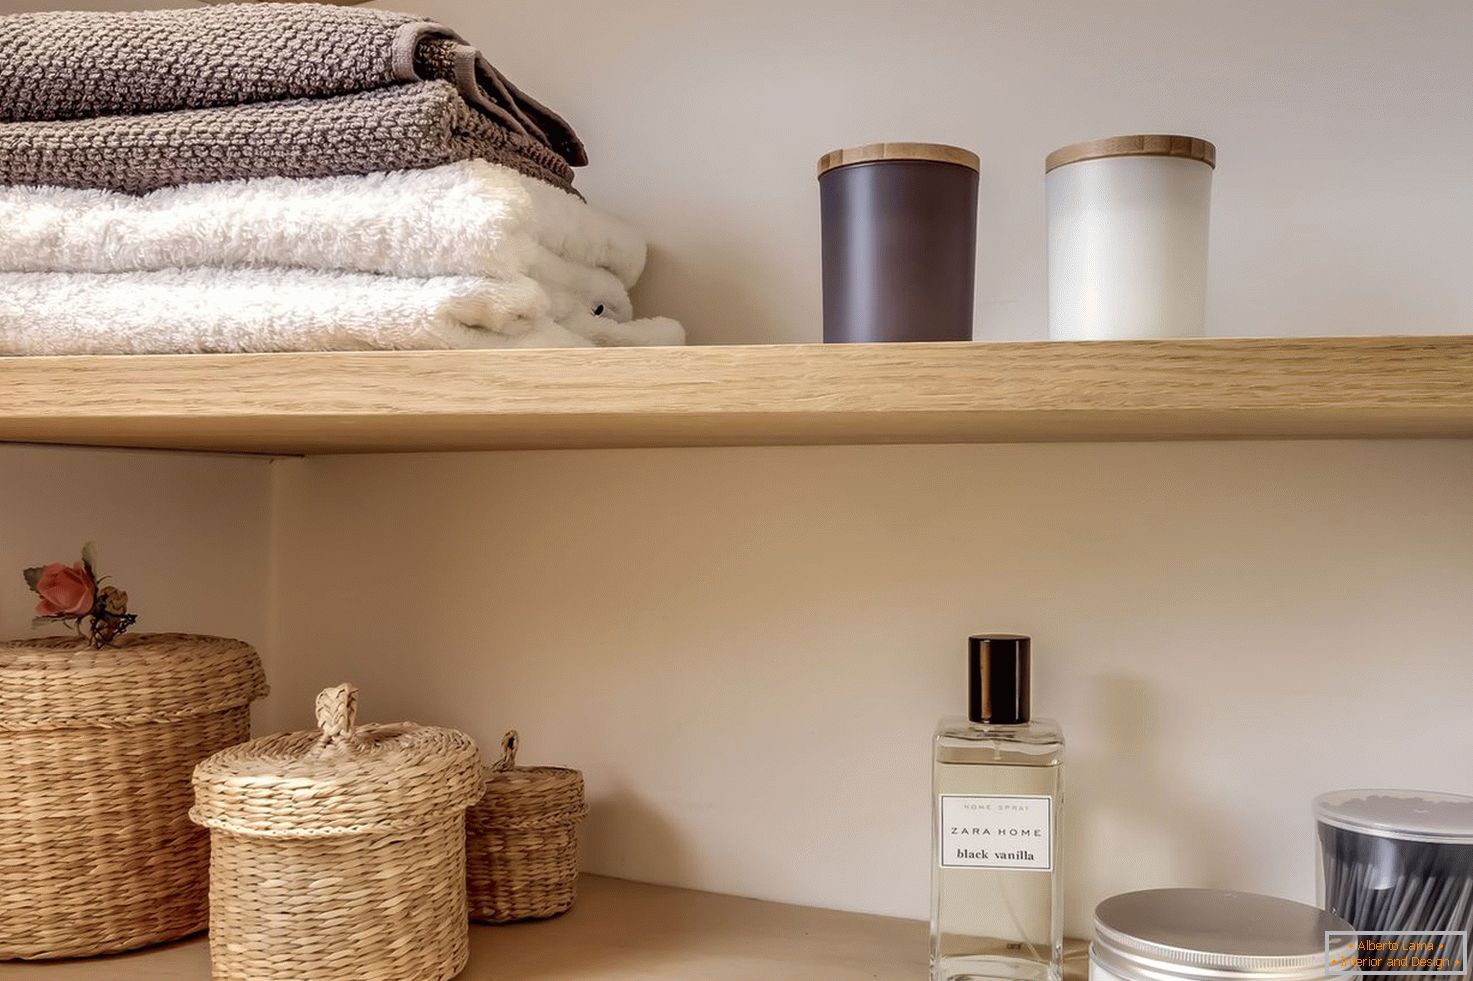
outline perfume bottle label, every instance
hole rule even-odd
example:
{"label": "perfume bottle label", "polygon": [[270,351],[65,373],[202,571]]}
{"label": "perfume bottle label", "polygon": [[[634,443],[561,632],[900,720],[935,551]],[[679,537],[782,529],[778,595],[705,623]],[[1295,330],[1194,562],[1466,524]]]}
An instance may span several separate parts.
{"label": "perfume bottle label", "polygon": [[1052,799],[1046,796],[960,795],[942,794],[939,809],[939,863],[941,867],[1053,871],[1053,850]]}

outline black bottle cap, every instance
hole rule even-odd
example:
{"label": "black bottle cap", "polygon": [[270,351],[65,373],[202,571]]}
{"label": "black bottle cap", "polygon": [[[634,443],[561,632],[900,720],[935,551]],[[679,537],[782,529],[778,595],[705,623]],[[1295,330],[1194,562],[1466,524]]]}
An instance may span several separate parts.
{"label": "black bottle cap", "polygon": [[1012,634],[983,634],[970,636],[968,661],[969,683],[969,717],[972,722],[1007,725],[1028,723],[1030,719],[1031,640],[1028,636]]}

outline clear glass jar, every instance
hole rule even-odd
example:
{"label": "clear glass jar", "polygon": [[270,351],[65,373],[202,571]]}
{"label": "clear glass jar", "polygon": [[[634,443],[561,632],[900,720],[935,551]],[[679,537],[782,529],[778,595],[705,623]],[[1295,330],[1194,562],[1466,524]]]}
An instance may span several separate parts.
{"label": "clear glass jar", "polygon": [[[1435,792],[1378,789],[1338,791],[1321,795],[1314,802],[1320,845],[1320,894],[1322,905],[1363,931],[1379,933],[1391,957],[1432,956],[1447,959],[1446,972],[1468,976],[1468,935],[1473,932],[1473,797]],[[1385,977],[1374,961],[1367,965],[1367,978]]]}

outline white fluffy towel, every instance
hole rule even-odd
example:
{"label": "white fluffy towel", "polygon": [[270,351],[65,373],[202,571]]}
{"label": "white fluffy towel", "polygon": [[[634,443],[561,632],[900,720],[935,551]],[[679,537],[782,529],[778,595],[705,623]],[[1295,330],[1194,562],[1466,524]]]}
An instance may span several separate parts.
{"label": "white fluffy towel", "polygon": [[[494,346],[514,336],[521,346],[611,345],[684,343],[684,330],[668,319],[634,320],[628,291],[643,271],[646,246],[637,232],[572,195],[493,163],[475,160],[430,169],[315,179],[271,178],[169,187],[143,196],[53,187],[0,186],[0,273],[19,274],[0,277],[0,336],[7,353],[59,353],[64,298],[81,305],[72,318],[82,332],[71,346],[99,353],[114,350],[258,350]],[[376,297],[400,312],[417,311],[419,319],[390,330],[381,314],[355,306]],[[337,341],[324,318],[330,308],[345,319]],[[253,314],[215,304],[245,297]],[[110,347],[108,319],[128,325]],[[194,329],[170,314],[193,309]],[[535,315],[520,300],[541,291]],[[270,328],[258,314],[269,308],[281,329]],[[241,331],[239,346],[231,346],[224,324]],[[534,322],[555,324],[562,330],[508,326]],[[160,317],[158,330],[145,330],[143,318]],[[293,335],[312,347],[291,346]],[[306,295],[328,289],[334,296]]]}
{"label": "white fluffy towel", "polygon": [[0,186],[0,270],[40,272],[110,272],[210,266],[271,266],[341,270],[411,277],[529,273],[540,263],[563,263],[608,271],[626,290],[636,283],[645,264],[646,246],[638,232],[566,192],[487,161],[473,160],[434,168],[326,178],[268,178],[175,186],[138,196],[107,191],[50,187]]}
{"label": "white fluffy towel", "polygon": [[683,343],[681,326],[664,318],[622,323],[585,314],[562,323],[552,319],[547,295],[531,278],[437,277],[415,279],[358,273],[270,269],[199,269],[97,274],[0,273],[0,355],[148,354],[530,347],[616,346]]}

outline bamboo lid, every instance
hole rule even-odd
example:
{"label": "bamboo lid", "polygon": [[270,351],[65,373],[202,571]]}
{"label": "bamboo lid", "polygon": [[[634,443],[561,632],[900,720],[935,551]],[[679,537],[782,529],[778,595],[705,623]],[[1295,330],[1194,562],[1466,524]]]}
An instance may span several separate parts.
{"label": "bamboo lid", "polygon": [[830,170],[854,164],[887,160],[904,161],[928,161],[955,164],[979,172],[980,162],[978,155],[963,148],[941,144],[910,142],[885,142],[835,150],[823,155],[818,164],[819,177]]}
{"label": "bamboo lid", "polygon": [[1055,150],[1046,157],[1045,166],[1046,173],[1064,165],[1092,159],[1123,156],[1168,156],[1200,161],[1215,169],[1216,149],[1211,142],[1198,138],[1178,135],[1151,134],[1113,137],[1081,142]]}

